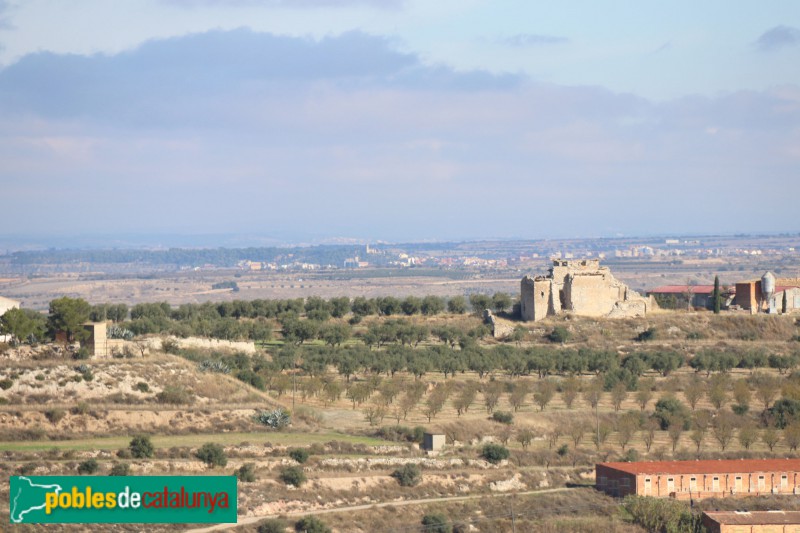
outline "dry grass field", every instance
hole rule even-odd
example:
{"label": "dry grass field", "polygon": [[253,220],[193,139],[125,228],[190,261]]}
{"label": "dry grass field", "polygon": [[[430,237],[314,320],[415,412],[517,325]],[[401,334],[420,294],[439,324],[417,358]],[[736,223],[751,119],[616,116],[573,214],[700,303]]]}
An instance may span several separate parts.
{"label": "dry grass field", "polygon": [[[649,369],[638,380],[653,385],[643,408],[636,390],[624,391],[617,399],[609,389],[601,392],[595,409],[587,392],[599,381],[595,372],[585,371],[572,377],[555,373],[543,381],[533,372],[513,376],[500,367],[482,376],[468,369],[447,376],[431,367],[420,378],[402,370],[391,376],[357,368],[347,380],[333,363],[313,377],[300,372],[292,386],[291,371],[264,371],[265,385],[262,391],[229,374],[201,371],[197,359],[225,357],[223,348],[192,348],[191,357],[155,351],[148,355],[78,361],[54,355],[33,360],[0,356],[0,469],[3,474],[74,474],[87,460],[97,460],[99,475],[126,464],[130,475],[215,473],[232,474],[246,464],[252,465],[255,481],[239,483],[239,531],[256,531],[262,521],[284,515],[288,526],[304,514],[315,513],[336,531],[414,531],[424,514],[434,512],[475,531],[585,531],[601,529],[626,532],[639,530],[623,518],[616,501],[579,487],[593,484],[593,463],[626,457],[638,459],[797,456],[787,430],[777,430],[776,442],[770,442],[753,376],[771,376],[778,387],[771,403],[781,397],[798,399],[798,376],[771,368],[733,368],[722,372],[698,373],[684,364],[666,375]],[[487,337],[479,342],[486,351],[505,346],[521,350],[606,350],[621,359],[634,352],[676,352],[686,361],[707,349],[740,353],[755,349],[771,355],[796,353],[798,326],[794,317],[716,315],[706,312],[659,312],[642,319],[608,320],[565,317],[527,325],[520,342],[506,343]],[[648,427],[660,399],[676,398],[686,409],[686,429]],[[449,446],[437,455],[425,455],[397,426],[445,433]],[[410,323],[467,330],[481,323],[471,315],[446,315],[409,317]],[[732,412],[737,387],[749,392],[748,408],[726,437],[714,426]],[[282,430],[269,429],[255,420],[255,413],[279,407],[292,411],[292,425]],[[209,467],[193,454],[204,442],[222,445],[229,462],[223,467]],[[724,396],[719,407],[706,389],[690,409],[689,390],[698,376],[707,390],[714,379],[724,381]],[[135,434],[149,434],[157,452],[150,458],[131,458],[127,445]],[[421,476],[415,486],[403,487],[391,474],[408,463],[419,467]],[[275,360],[284,345],[278,330],[273,340],[247,359]],[[280,481],[281,472],[290,466],[301,466],[308,480],[298,488]],[[494,464],[481,456],[486,443],[499,443],[510,451],[509,457]],[[358,324],[346,346],[361,346],[360,335],[386,318],[368,317]],[[309,388],[313,380],[339,384],[340,395],[333,399]],[[414,388],[421,388],[421,397],[402,414],[396,409]],[[456,404],[463,390],[475,386],[476,393],[466,412]],[[559,326],[570,332],[565,345],[551,343],[547,335]],[[427,411],[432,397],[446,390],[446,398],[435,414]],[[311,455],[307,463],[299,464],[287,454],[300,447]],[[552,397],[542,405],[538,398],[543,382],[553,383]],[[570,382],[582,389],[569,405],[565,392]],[[368,396],[355,401],[348,391],[371,386]],[[400,391],[391,402],[382,401],[383,389]],[[432,336],[413,350],[442,345]],[[512,413],[512,422],[495,420],[497,412]],[[745,426],[756,433],[750,441],[740,438]],[[512,394],[521,386],[527,390],[520,403]],[[626,437],[625,418],[638,420]],[[646,342],[635,339],[648,329],[653,332]],[[487,408],[492,390],[498,391],[494,406]],[[182,528],[156,526],[152,531],[174,531]],[[564,488],[565,494],[532,493]],[[705,425],[698,435],[697,421],[704,417]],[[313,342],[318,350],[327,350],[318,340]],[[116,531],[136,530],[117,525]]]}

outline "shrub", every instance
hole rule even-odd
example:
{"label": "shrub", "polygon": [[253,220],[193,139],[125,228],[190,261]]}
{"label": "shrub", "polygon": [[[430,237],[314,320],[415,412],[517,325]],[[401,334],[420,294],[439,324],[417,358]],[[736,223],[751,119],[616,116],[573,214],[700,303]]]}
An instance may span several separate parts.
{"label": "shrub", "polygon": [[178,342],[172,339],[162,339],[161,349],[166,353],[174,355],[180,355],[180,347]]}
{"label": "shrub", "polygon": [[688,430],[689,414],[686,407],[677,398],[671,397],[666,397],[661,399],[656,403],[654,417],[657,419],[662,430],[666,430],[674,420],[683,420],[684,430]]}
{"label": "shrub", "polygon": [[508,449],[501,445],[497,444],[490,444],[483,445],[481,452],[481,457],[492,464],[496,464],[509,457],[509,453]]}
{"label": "shrub", "polygon": [[513,424],[513,414],[510,412],[497,411],[493,413],[492,418],[494,421],[505,424]]}
{"label": "shrub", "polygon": [[72,414],[77,415],[83,415],[87,414],[90,410],[88,403],[84,402],[79,402],[76,406],[71,409]]}
{"label": "shrub", "polygon": [[246,463],[234,472],[239,481],[250,483],[256,481],[255,467],[255,463]]}
{"label": "shrub", "polygon": [[127,448],[122,448],[118,450],[117,449],[116,455],[118,458],[123,459],[128,459],[132,458],[132,456],[131,451]]}
{"label": "shrub", "polygon": [[148,435],[136,435],[131,441],[129,445],[130,453],[132,457],[140,459],[149,458],[153,456],[154,452],[154,447]]}
{"label": "shrub", "polygon": [[547,335],[548,341],[555,343],[566,343],[570,338],[571,334],[565,327],[561,326],[557,326]]}
{"label": "shrub", "polygon": [[426,532],[439,533],[452,533],[452,527],[447,518],[447,517],[439,513],[431,513],[423,516],[422,523]]}
{"label": "shrub", "polygon": [[412,487],[417,485],[421,480],[421,472],[419,466],[414,464],[407,464],[402,467],[394,471],[391,476],[396,479],[401,486],[406,487]]}
{"label": "shrub", "polygon": [[4,390],[8,390],[13,384],[13,380],[6,378],[2,380],[0,380],[0,389]]}
{"label": "shrub", "polygon": [[135,385],[135,389],[141,392],[146,393],[150,391],[149,385],[145,382],[139,382]]}
{"label": "shrub", "polygon": [[99,465],[96,459],[91,458],[80,463],[77,468],[77,472],[80,474],[94,474],[99,469]]}
{"label": "shrub", "polygon": [[82,347],[73,354],[73,359],[78,360],[85,360],[90,358],[90,353],[87,347]]}
{"label": "shrub", "polygon": [[279,519],[270,519],[261,523],[257,528],[257,533],[284,533],[288,524],[284,521]]}
{"label": "shrub", "polygon": [[749,410],[749,405],[747,404],[736,404],[731,407],[731,408],[734,413],[740,416],[742,416],[746,414]]}
{"label": "shrub", "polygon": [[623,501],[623,505],[631,517],[633,522],[639,525],[648,531],[701,531],[700,516],[694,515],[686,504],[674,500],[635,496],[627,496]]}
{"label": "shrub", "polygon": [[66,416],[66,412],[62,409],[56,408],[45,411],[45,416],[51,423],[56,424]]}
{"label": "shrub", "polygon": [[303,464],[307,461],[309,457],[309,452],[306,450],[301,448],[297,448],[289,451],[289,456],[294,460],[299,463]]}
{"label": "shrub", "polygon": [[563,444],[557,449],[556,453],[561,457],[562,457],[566,456],[569,452],[569,447],[567,444]]}
{"label": "shrub", "polygon": [[127,463],[115,463],[112,467],[110,471],[110,476],[128,476],[130,472],[130,465]]}
{"label": "shrub", "polygon": [[26,463],[19,466],[17,469],[18,474],[21,475],[26,476],[31,474],[35,471],[38,466],[36,463]]}
{"label": "shrub", "polygon": [[77,376],[73,379],[78,382],[82,380],[88,381],[92,381],[94,377],[93,373],[90,366],[86,364],[81,364],[74,367],[74,370],[80,374],[80,376]]}
{"label": "shrub", "polygon": [[188,404],[191,399],[191,395],[183,387],[170,385],[164,388],[164,390],[156,395],[156,398],[159,403],[170,404]]}
{"label": "shrub", "polygon": [[318,518],[314,516],[308,516],[302,518],[295,523],[295,530],[299,532],[308,533],[331,533],[332,529],[327,526]]}
{"label": "shrub", "polygon": [[39,381],[43,381],[46,379],[44,374],[40,373],[35,376],[35,380]]}
{"label": "shrub", "polygon": [[218,466],[223,467],[227,465],[227,458],[223,448],[221,445],[212,443],[206,443],[198,449],[195,455],[198,459],[206,463],[206,465],[212,468]]}
{"label": "shrub", "polygon": [[421,426],[417,426],[413,428],[409,428],[404,426],[389,426],[387,427],[383,427],[377,430],[376,435],[377,437],[396,442],[403,442],[422,443],[424,436],[425,429]]}
{"label": "shrub", "polygon": [[621,459],[622,462],[635,462],[639,461],[640,456],[637,450],[633,448],[629,448],[626,452]]}
{"label": "shrub", "polygon": [[306,482],[307,478],[302,468],[293,466],[284,468],[279,475],[279,479],[286,484],[299,487]]}
{"label": "shrub", "polygon": [[771,418],[774,422],[775,427],[782,429],[788,425],[795,421],[800,420],[800,401],[787,398],[782,398],[773,404],[767,411],[767,418]]}
{"label": "shrub", "polygon": [[657,330],[653,327],[651,327],[641,332],[636,336],[635,340],[639,342],[644,342],[656,339]]}

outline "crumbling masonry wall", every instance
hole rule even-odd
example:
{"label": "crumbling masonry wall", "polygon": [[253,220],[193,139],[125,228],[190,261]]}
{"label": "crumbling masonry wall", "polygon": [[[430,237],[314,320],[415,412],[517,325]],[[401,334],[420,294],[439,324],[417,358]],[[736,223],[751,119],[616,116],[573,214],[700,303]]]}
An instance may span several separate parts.
{"label": "crumbling masonry wall", "polygon": [[524,277],[521,282],[520,308],[522,320],[535,321],[565,313],[595,317],[628,317],[645,316],[649,301],[615,278],[607,267],[601,267],[598,259],[573,261],[555,260],[547,276]]}

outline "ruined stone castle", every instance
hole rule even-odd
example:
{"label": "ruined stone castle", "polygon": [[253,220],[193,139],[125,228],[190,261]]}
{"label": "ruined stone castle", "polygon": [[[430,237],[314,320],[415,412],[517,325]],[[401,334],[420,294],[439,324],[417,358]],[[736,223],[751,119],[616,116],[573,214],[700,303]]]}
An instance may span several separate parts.
{"label": "ruined stone castle", "polygon": [[649,300],[640,295],[615,278],[607,267],[601,267],[597,258],[583,260],[554,260],[547,276],[524,277],[521,282],[520,308],[522,320],[529,321],[537,321],[549,316],[554,316],[567,313],[584,316],[597,317],[630,317],[645,316],[649,306]]}

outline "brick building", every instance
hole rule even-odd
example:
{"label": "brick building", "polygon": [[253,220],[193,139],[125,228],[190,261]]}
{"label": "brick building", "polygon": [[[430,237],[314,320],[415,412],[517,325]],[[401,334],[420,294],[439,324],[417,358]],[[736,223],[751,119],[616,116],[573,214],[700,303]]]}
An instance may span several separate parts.
{"label": "brick building", "polygon": [[708,511],[703,514],[702,520],[703,524],[710,533],[800,533],[800,511],[780,511]]}
{"label": "brick building", "polygon": [[693,499],[734,496],[751,496],[767,494],[800,494],[800,459],[749,459],[741,460],[665,461],[600,463],[596,465],[596,488],[614,496],[636,495],[682,499]]}
{"label": "brick building", "polygon": [[750,311],[752,315],[761,312],[782,312],[784,296],[785,296],[787,312],[792,312],[800,309],[800,278],[777,278],[773,293],[767,295],[762,292],[763,280],[752,280],[735,283],[735,298],[733,303],[743,310]]}

